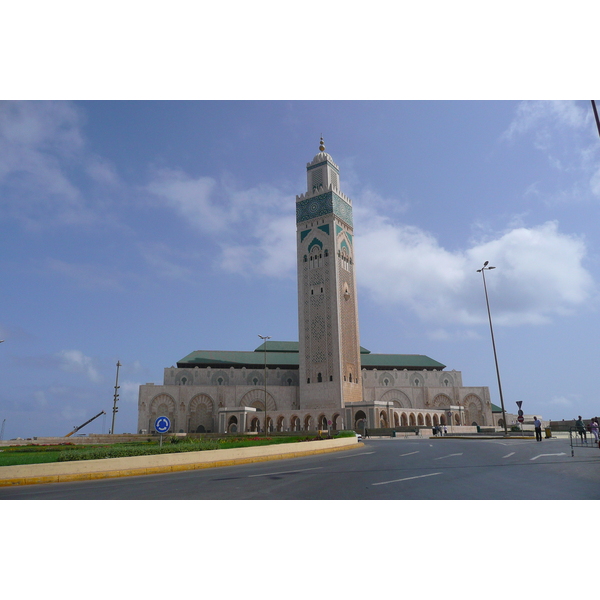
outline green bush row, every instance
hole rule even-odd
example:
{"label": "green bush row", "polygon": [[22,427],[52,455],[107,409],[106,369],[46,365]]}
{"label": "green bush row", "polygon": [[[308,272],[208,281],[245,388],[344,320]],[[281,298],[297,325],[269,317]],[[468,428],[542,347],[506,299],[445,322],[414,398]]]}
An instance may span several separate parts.
{"label": "green bush row", "polygon": [[175,453],[192,451],[209,450],[218,449],[219,445],[215,442],[211,441],[204,441],[200,443],[188,444],[167,444],[162,447],[119,447],[115,446],[109,447],[98,447],[86,448],[82,450],[76,449],[72,449],[62,451],[57,459],[58,462],[67,461],[126,457]]}
{"label": "green bush row", "polygon": [[[321,439],[320,437],[313,435],[283,436],[265,437],[258,435],[254,437],[245,436],[211,439],[204,439],[200,437],[185,437],[173,436],[165,439],[161,448],[156,441],[132,442],[98,446],[77,445],[70,442],[58,445],[44,446],[32,445],[6,448],[1,452],[13,454],[57,453],[56,462],[125,457],[220,449],[300,442]],[[353,431],[340,431],[335,437],[347,437],[355,435]],[[5,464],[21,464],[9,460]]]}

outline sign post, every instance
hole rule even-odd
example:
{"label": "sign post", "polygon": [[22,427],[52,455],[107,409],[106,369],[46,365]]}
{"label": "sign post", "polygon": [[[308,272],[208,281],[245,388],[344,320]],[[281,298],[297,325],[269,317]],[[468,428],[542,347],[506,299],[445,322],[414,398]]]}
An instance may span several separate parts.
{"label": "sign post", "polygon": [[517,401],[516,403],[518,407],[518,415],[517,420],[521,425],[521,431],[523,435],[523,430],[524,414],[522,408],[521,410],[522,405],[522,401]]}
{"label": "sign post", "polygon": [[165,416],[159,416],[155,422],[155,431],[160,434],[160,446],[162,449],[162,434],[168,432],[171,426],[171,423],[169,418]]}

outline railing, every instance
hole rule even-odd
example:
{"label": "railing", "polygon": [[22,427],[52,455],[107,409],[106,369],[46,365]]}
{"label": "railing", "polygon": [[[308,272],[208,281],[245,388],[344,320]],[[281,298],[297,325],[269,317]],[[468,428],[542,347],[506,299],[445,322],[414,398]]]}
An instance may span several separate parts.
{"label": "railing", "polygon": [[587,426],[582,428],[572,427],[569,428],[569,434],[571,450],[571,455],[573,458],[575,448],[598,450],[600,446],[599,447],[598,433],[594,434],[592,431],[588,431]]}

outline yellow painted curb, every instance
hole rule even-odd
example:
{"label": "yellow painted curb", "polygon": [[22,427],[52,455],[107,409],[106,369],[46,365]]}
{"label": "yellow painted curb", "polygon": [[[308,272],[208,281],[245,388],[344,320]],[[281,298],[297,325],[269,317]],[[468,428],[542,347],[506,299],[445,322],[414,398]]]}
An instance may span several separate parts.
{"label": "yellow painted curb", "polygon": [[[60,473],[43,475],[1,478],[0,479],[0,487],[81,481],[133,476],[138,476],[230,466],[314,455],[341,451],[364,446],[362,442],[351,442],[346,445],[302,451],[297,449],[286,452],[282,452],[275,454],[232,458],[228,459],[176,464],[96,471],[91,470],[82,472]],[[307,442],[293,443],[289,446],[297,446]],[[77,461],[79,467],[87,461]],[[48,463],[39,467],[57,464],[55,463]],[[0,467],[0,477],[2,476],[2,469],[7,467]],[[174,456],[172,455],[150,455],[154,456]],[[101,459],[105,460],[121,460],[119,459]],[[65,468],[74,464],[69,463]],[[351,441],[355,438],[347,438]],[[219,452],[228,452],[220,450]]]}

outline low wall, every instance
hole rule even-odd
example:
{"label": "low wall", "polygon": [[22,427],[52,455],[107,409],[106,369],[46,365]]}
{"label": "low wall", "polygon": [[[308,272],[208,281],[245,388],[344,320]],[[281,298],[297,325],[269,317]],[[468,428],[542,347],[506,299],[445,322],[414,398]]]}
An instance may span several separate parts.
{"label": "low wall", "polygon": [[[105,444],[143,441],[153,439],[159,439],[159,435],[117,434],[113,435],[107,434],[90,434],[86,435],[65,437],[42,437],[24,438],[0,441],[0,447],[31,445],[48,445],[71,444],[83,445],[92,444]],[[171,433],[163,438],[171,437]]]}
{"label": "low wall", "polygon": [[345,438],[300,442],[287,444],[222,450],[207,450],[203,451],[106,459],[77,461],[0,467],[0,486],[36,484],[142,475],[227,466],[254,462],[258,462],[347,450],[362,444],[354,436]]}
{"label": "low wall", "polygon": [[[394,437],[394,432],[396,437],[408,437],[417,435],[424,437],[433,436],[432,427],[422,426],[409,426],[407,427],[383,428],[367,428],[367,433],[368,437]],[[448,435],[452,434],[456,435],[477,433],[477,426],[447,426],[447,431]],[[356,429],[357,432],[363,434],[363,429]]]}

